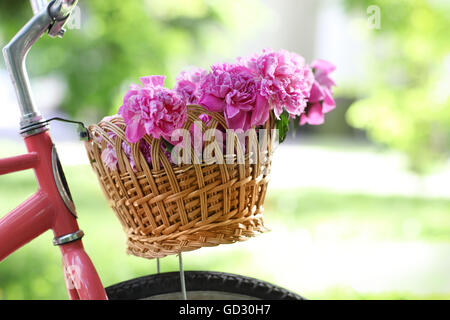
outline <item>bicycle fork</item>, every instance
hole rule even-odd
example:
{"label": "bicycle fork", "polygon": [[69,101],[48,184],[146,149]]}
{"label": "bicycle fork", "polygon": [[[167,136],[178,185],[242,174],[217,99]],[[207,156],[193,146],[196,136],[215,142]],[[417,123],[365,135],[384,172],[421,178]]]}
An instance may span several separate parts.
{"label": "bicycle fork", "polygon": [[58,185],[58,181],[66,181],[48,131],[24,138],[29,153],[24,155],[4,159],[0,159],[0,175],[28,169],[34,169],[39,187],[38,191],[15,209],[0,220],[0,261],[47,230],[52,229],[55,237],[53,243],[59,246],[61,252],[66,283],[70,299],[106,299],[105,291],[96,271],[90,259],[84,250],[81,240],[83,233],[79,228],[76,219],[75,209],[69,197],[64,200],[64,195],[70,194],[68,188],[64,188],[64,184]]}

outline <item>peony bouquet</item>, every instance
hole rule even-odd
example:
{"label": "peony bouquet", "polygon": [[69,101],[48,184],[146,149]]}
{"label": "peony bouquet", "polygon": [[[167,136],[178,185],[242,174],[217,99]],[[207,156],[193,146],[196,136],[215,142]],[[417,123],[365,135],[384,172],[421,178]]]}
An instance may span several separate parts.
{"label": "peony bouquet", "polygon": [[[310,65],[306,64],[304,58],[297,54],[283,50],[275,51],[267,49],[246,58],[239,58],[233,63],[215,63],[209,72],[200,68],[194,68],[180,73],[176,79],[176,83],[173,89],[164,88],[164,76],[149,76],[140,78],[142,85],[131,85],[116,116],[122,117],[126,125],[125,135],[129,143],[139,143],[139,148],[149,164],[151,163],[150,144],[143,138],[146,134],[161,141],[162,151],[169,153],[175,144],[172,133],[182,127],[187,118],[187,105],[199,105],[212,112],[222,113],[228,129],[246,131],[253,128],[259,128],[265,124],[273,112],[281,143],[285,138],[290,120],[297,121],[301,124],[318,125],[324,123],[324,114],[335,108],[332,89],[335,84],[330,75],[335,69],[335,65],[323,60],[316,60]],[[117,156],[113,147],[108,145],[102,152],[102,160],[110,170],[117,170]],[[130,145],[124,142],[122,148],[133,165]],[[209,120],[208,115],[202,114],[198,120],[207,124]]]}

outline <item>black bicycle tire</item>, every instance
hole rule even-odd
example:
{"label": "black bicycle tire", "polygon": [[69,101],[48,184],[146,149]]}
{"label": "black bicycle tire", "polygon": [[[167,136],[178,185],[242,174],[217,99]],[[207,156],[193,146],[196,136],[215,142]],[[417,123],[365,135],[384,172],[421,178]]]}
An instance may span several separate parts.
{"label": "black bicycle tire", "polygon": [[[228,294],[242,295],[264,300],[304,300],[304,298],[297,294],[280,287],[264,281],[245,276],[227,273],[206,271],[184,271],[187,292],[200,291],[209,291],[220,292]],[[129,280],[110,286],[105,289],[110,300],[128,300],[147,299],[159,295],[175,293],[180,291],[180,272],[170,272],[150,275]]]}

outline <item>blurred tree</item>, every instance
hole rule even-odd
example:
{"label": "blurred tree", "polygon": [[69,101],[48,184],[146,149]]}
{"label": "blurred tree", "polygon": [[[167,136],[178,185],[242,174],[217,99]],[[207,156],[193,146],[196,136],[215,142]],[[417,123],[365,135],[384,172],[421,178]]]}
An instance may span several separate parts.
{"label": "blurred tree", "polygon": [[[29,74],[33,76],[43,75],[52,72],[61,74],[67,83],[68,91],[61,107],[65,111],[72,115],[87,114],[98,118],[108,113],[117,111],[123,91],[123,86],[132,82],[137,83],[140,76],[151,74],[168,74],[169,66],[180,57],[197,56],[201,59],[201,54],[217,36],[230,13],[222,10],[218,1],[195,0],[187,2],[183,1],[137,0],[131,1],[110,0],[106,1],[79,1],[81,24],[81,30],[69,30],[62,40],[44,37],[37,42],[28,58]],[[25,0],[1,0],[0,5],[0,45],[5,45],[32,14],[29,2]],[[173,84],[173,76],[168,78],[168,85]],[[212,29],[216,37],[210,35]]]}
{"label": "blurred tree", "polygon": [[370,66],[370,81],[365,89],[363,98],[352,105],[347,115],[350,124],[358,128],[365,129],[371,138],[406,153],[410,160],[410,167],[418,173],[424,173],[442,160],[448,159],[450,140],[450,39],[448,35],[450,28],[450,2],[445,0],[343,0],[349,12],[362,14],[366,22],[372,22],[371,17],[373,8],[378,9],[380,14],[380,23],[379,28],[368,29],[373,40],[372,45],[373,60]]}

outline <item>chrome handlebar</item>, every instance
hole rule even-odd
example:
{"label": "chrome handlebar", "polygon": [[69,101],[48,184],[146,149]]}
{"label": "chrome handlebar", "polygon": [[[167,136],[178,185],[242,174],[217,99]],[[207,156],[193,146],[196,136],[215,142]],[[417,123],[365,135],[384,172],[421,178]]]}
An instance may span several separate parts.
{"label": "chrome handlebar", "polygon": [[[2,50],[6,66],[11,78],[17,97],[21,114],[20,124],[21,128],[28,127],[32,125],[42,123],[43,118],[36,108],[32,94],[26,69],[25,61],[28,52],[34,43],[46,32],[53,37],[57,36],[62,37],[64,30],[63,28],[71,12],[77,4],[77,0],[55,0],[49,3],[45,0],[30,0],[33,10],[35,14]],[[41,130],[45,130],[45,126],[43,126]]]}

